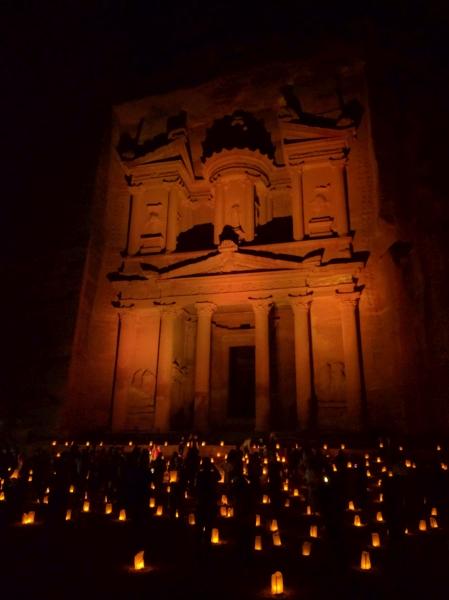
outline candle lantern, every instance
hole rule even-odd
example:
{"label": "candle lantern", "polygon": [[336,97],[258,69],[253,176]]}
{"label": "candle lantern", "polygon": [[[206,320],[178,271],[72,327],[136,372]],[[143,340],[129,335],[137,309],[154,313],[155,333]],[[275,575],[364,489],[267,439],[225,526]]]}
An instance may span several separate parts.
{"label": "candle lantern", "polygon": [[112,503],[108,502],[106,502],[105,505],[105,514],[107,515],[112,514]]}
{"label": "candle lantern", "polygon": [[370,570],[371,568],[371,564],[370,555],[368,551],[362,551],[361,558],[360,566],[361,570]]}
{"label": "candle lantern", "polygon": [[276,546],[281,546],[282,544],[279,531],[275,531],[272,536],[273,540],[273,545]]}
{"label": "candle lantern", "polygon": [[419,531],[425,532],[426,530],[427,532],[427,526],[426,521],[427,520],[423,519],[419,521]]}
{"label": "candle lantern", "polygon": [[214,544],[219,544],[220,542],[219,536],[219,532],[218,528],[213,528],[211,534],[211,543]]}
{"label": "candle lantern", "polygon": [[83,502],[82,511],[86,513],[90,511],[90,504],[89,500],[85,499]]}
{"label": "candle lantern", "polygon": [[65,518],[66,521],[70,521],[72,517],[72,511],[71,509],[67,509],[66,513]]}
{"label": "candle lantern", "polygon": [[125,509],[121,509],[119,512],[119,518],[118,516],[119,521],[126,521],[126,511]]}
{"label": "candle lantern", "polygon": [[377,532],[373,532],[371,535],[371,540],[373,548],[374,547],[380,547],[380,537],[378,533]]}
{"label": "candle lantern", "polygon": [[311,552],[311,543],[308,541],[304,541],[302,545],[302,556],[310,556]]}
{"label": "candle lantern", "polygon": [[226,517],[228,518],[232,518],[234,515],[234,508],[230,506],[227,507],[227,512]]}
{"label": "candle lantern", "polygon": [[264,504],[268,504],[270,503],[270,499],[268,495],[264,494],[262,499],[262,503]]}
{"label": "candle lantern", "polygon": [[430,517],[429,522],[430,520],[430,527],[433,529],[438,528],[438,523],[436,518],[434,517]]}
{"label": "candle lantern", "polygon": [[384,521],[383,516],[381,511],[378,511],[376,514],[376,521],[378,522],[382,522]]}
{"label": "candle lantern", "polygon": [[294,488],[293,492],[293,496],[296,497],[300,496],[299,495],[299,490],[296,488]]}
{"label": "candle lantern", "polygon": [[158,505],[156,509],[156,511],[155,515],[159,517],[163,515],[163,507],[162,505]]}
{"label": "candle lantern", "polygon": [[290,499],[288,498],[286,498],[284,504],[284,505],[286,508],[290,507]]}
{"label": "candle lantern", "polygon": [[224,493],[221,497],[221,504],[223,505],[227,505],[228,503],[228,499],[226,495]]}
{"label": "candle lantern", "polygon": [[352,500],[348,502],[348,510],[351,511],[355,511],[355,506],[353,501]]}
{"label": "candle lantern", "polygon": [[435,517],[438,516],[438,512],[436,508],[437,507],[433,507],[431,510],[431,516]]}
{"label": "candle lantern", "polygon": [[34,511],[31,511],[23,513],[22,518],[22,524],[26,525],[31,524],[33,524],[35,520],[35,513]]}
{"label": "candle lantern", "polygon": [[272,519],[270,525],[270,531],[273,532],[279,531],[277,530],[279,529],[278,526],[277,521],[276,519]]}
{"label": "candle lantern", "polygon": [[145,568],[144,555],[144,551],[139,551],[134,557],[134,569],[137,571],[142,570]]}
{"label": "candle lantern", "polygon": [[169,482],[170,484],[175,483],[177,483],[178,477],[178,472],[175,470],[173,470],[169,472]]}
{"label": "candle lantern", "polygon": [[225,506],[221,506],[220,509],[220,516],[223,517],[227,517],[227,507]]}
{"label": "candle lantern", "polygon": [[74,485],[70,485],[69,489],[69,493],[72,494],[75,492],[75,487]]}
{"label": "candle lantern", "polygon": [[261,535],[256,535],[255,538],[254,549],[257,551],[261,551],[262,549],[262,539]]}
{"label": "candle lantern", "polygon": [[311,525],[309,530],[309,534],[311,538],[317,538],[318,536],[318,529],[317,525]]}
{"label": "candle lantern", "polygon": [[190,526],[194,526],[196,522],[195,518],[195,514],[194,513],[190,513],[188,517],[188,523]]}
{"label": "candle lantern", "polygon": [[310,505],[307,505],[306,510],[306,515],[311,516],[312,514],[312,510]]}
{"label": "candle lantern", "polygon": [[281,571],[276,571],[278,572],[273,573],[271,577],[271,592],[273,596],[277,596],[282,595],[284,590],[283,585],[283,577]]}
{"label": "candle lantern", "polygon": [[353,525],[356,527],[361,527],[362,525],[361,521],[360,516],[356,514],[355,516],[354,514],[354,520]]}
{"label": "candle lantern", "polygon": [[255,519],[255,525],[256,527],[260,527],[261,523],[261,518],[259,514],[256,514]]}
{"label": "candle lantern", "polygon": [[149,508],[154,508],[155,506],[155,499],[154,497],[150,497],[149,502]]}
{"label": "candle lantern", "polygon": [[0,490],[0,501],[3,502],[5,501],[5,494],[3,490]]}

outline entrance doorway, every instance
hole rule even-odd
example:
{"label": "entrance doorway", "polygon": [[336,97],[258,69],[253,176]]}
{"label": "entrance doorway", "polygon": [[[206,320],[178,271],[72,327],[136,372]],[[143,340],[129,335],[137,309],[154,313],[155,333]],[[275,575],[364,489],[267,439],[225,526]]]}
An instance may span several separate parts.
{"label": "entrance doorway", "polygon": [[228,417],[232,419],[253,419],[255,416],[255,346],[235,346],[229,348],[229,386],[228,409]]}

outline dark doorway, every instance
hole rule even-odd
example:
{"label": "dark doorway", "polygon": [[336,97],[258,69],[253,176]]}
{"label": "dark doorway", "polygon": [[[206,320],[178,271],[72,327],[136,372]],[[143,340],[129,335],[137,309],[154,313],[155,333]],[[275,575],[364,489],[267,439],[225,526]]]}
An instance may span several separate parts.
{"label": "dark doorway", "polygon": [[240,419],[250,419],[255,417],[255,346],[238,346],[229,348],[229,387],[228,410],[228,417]]}

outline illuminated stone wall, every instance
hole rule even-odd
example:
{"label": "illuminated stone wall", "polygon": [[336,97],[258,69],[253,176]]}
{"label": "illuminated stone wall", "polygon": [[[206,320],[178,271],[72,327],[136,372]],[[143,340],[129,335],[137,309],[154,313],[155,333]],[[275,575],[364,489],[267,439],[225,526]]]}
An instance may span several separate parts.
{"label": "illuminated stone wall", "polygon": [[[379,174],[374,150],[370,106],[363,66],[358,63],[312,71],[308,65],[297,62],[222,78],[188,90],[181,90],[115,107],[110,143],[105,147],[99,170],[91,239],[85,270],[64,422],[69,429],[164,431],[175,429],[283,429],[360,430],[365,426],[394,429],[406,427],[406,407],[418,394],[410,370],[416,359],[405,321],[403,290],[389,249],[398,241],[398,231],[380,215]],[[255,419],[236,422],[228,417],[228,348],[241,345],[255,346]],[[335,78],[339,80],[340,94],[335,94]]]}

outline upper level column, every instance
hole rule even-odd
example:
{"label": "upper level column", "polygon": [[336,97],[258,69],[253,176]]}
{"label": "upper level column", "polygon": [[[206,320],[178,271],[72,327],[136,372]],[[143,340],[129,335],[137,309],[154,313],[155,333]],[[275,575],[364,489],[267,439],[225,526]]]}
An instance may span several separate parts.
{"label": "upper level column", "polygon": [[254,311],[255,319],[255,372],[256,404],[255,427],[255,431],[268,431],[270,427],[270,363],[269,340],[269,322],[268,318],[272,303],[270,299],[258,299],[250,298],[250,302]]}
{"label": "upper level column", "polygon": [[304,296],[291,297],[290,302],[294,316],[295,369],[296,379],[296,405],[298,424],[301,429],[305,429],[310,425],[312,394],[312,378],[311,355],[312,344],[310,326],[310,312],[311,300],[310,295],[302,295]]}
{"label": "upper level column", "polygon": [[194,425],[197,430],[204,432],[208,430],[209,418],[210,378],[211,329],[211,322],[212,316],[217,307],[214,303],[207,302],[197,302],[195,305],[198,317],[197,326],[196,354],[195,365],[194,413]]}
{"label": "upper level column", "polygon": [[128,404],[128,389],[131,377],[131,372],[135,349],[138,320],[137,315],[131,310],[126,310],[119,313],[119,330],[117,354],[117,365],[115,379],[114,394],[112,412],[112,431],[116,432],[126,428],[126,424]]}
{"label": "upper level column", "polygon": [[293,232],[293,240],[300,240],[304,239],[304,206],[303,183],[303,167],[301,164],[297,170],[291,170],[292,192],[292,210]]}
{"label": "upper level column", "polygon": [[161,322],[159,346],[158,367],[157,371],[156,394],[155,423],[154,421],[155,430],[159,432],[167,432],[170,428],[171,398],[172,384],[173,379],[172,375],[174,352],[174,342],[176,322],[178,316],[181,308],[171,305],[161,306]]}
{"label": "upper level column", "polygon": [[345,367],[346,393],[347,409],[349,422],[350,426],[357,430],[361,427],[362,423],[361,372],[361,359],[359,350],[360,346],[358,327],[358,311],[359,293],[337,293],[340,306]]}
{"label": "upper level column", "polygon": [[332,160],[332,166],[336,173],[337,195],[336,214],[338,235],[342,236],[347,235],[349,231],[348,204],[347,199],[346,172],[346,159]]}

